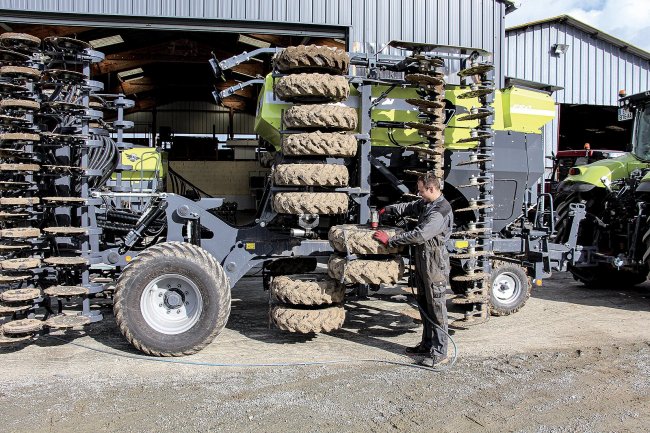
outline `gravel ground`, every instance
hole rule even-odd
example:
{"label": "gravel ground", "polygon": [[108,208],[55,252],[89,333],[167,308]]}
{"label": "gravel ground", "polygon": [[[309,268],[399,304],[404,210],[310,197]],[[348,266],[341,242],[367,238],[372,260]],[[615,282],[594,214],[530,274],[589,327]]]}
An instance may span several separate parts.
{"label": "gravel ground", "polygon": [[[397,365],[353,362],[364,357],[411,363],[402,353],[403,347],[418,341],[420,329],[408,314],[414,313],[406,303],[394,299],[395,293],[383,292],[368,300],[349,300],[345,329],[329,335],[297,336],[267,328],[268,294],[262,291],[259,278],[245,278],[234,290],[233,312],[226,330],[202,353],[173,361],[196,363],[188,364],[144,360],[121,338],[109,309],[105,309],[105,319],[81,332],[58,333],[24,346],[0,349],[4,380],[0,384],[0,420],[3,432],[39,431],[93,432],[194,431],[282,432],[343,431],[368,432],[432,430],[447,432],[489,431],[546,432],[648,432],[650,422],[650,284],[630,290],[587,290],[560,274],[537,289],[522,312],[454,333],[459,349],[459,360],[452,370],[440,374]],[[352,361],[333,365],[289,367],[217,367],[207,363],[261,363],[342,360]]]}

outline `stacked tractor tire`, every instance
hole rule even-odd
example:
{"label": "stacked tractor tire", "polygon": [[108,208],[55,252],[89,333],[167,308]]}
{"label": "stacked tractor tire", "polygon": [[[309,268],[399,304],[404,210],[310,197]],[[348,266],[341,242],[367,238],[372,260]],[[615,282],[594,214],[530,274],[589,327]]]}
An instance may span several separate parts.
{"label": "stacked tractor tire", "polygon": [[90,188],[106,175],[106,166],[95,166],[98,159],[89,159],[89,154],[103,154],[110,139],[101,139],[95,134],[100,133],[103,112],[91,106],[91,94],[102,89],[102,84],[89,79],[91,65],[102,60],[103,56],[83,41],[60,37],[49,37],[43,40],[26,34],[4,33],[0,38],[0,239],[0,342],[6,344],[27,340],[47,330],[78,327],[101,319],[101,315],[90,307],[90,297],[103,289],[102,285],[93,286],[90,280],[91,250],[97,251],[99,231],[91,229]]}
{"label": "stacked tractor tire", "polygon": [[[278,214],[293,215],[301,221],[316,221],[320,218],[335,218],[348,212],[349,198],[345,190],[350,182],[348,169],[340,160],[356,156],[358,145],[352,132],[357,128],[358,116],[355,109],[338,104],[349,97],[350,87],[346,76],[349,65],[349,56],[342,50],[313,45],[289,47],[277,54],[274,59],[275,84],[274,93],[280,99],[294,104],[282,114],[282,153],[273,170],[273,208]],[[340,328],[345,318],[345,311],[342,305],[346,287],[330,277],[323,279],[308,275],[286,275],[277,277],[271,282],[271,294],[276,302],[271,309],[271,320],[282,330],[301,333],[326,332]],[[337,158],[340,163],[331,163],[330,158]]]}

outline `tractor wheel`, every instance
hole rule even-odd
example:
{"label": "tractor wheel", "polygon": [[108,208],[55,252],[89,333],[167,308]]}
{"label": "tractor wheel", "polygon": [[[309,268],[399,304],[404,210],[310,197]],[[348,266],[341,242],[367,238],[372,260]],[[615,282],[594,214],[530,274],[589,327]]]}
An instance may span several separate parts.
{"label": "tractor wheel", "polygon": [[520,310],[526,303],[530,296],[532,288],[532,283],[524,268],[518,265],[504,262],[494,262],[491,276],[490,307],[491,314],[495,316],[504,316],[513,314]]}
{"label": "tractor wheel", "polygon": [[295,105],[285,111],[283,119],[285,127],[291,129],[315,129],[313,128],[348,131],[355,130],[357,126],[358,117],[356,109],[350,107],[333,105],[327,105],[310,104],[306,105]]}
{"label": "tractor wheel", "polygon": [[335,48],[324,46],[308,45],[310,46],[300,45],[298,46],[288,47],[276,55],[273,60],[274,65],[280,72],[287,73],[291,72],[320,71],[328,72],[338,74],[347,74],[349,66],[350,59],[348,55],[345,51]]}
{"label": "tractor wheel", "polygon": [[349,181],[349,175],[347,167],[343,165],[329,164],[280,164],[275,167],[273,177],[275,185],[292,186],[311,186],[342,187],[347,186]]}
{"label": "tractor wheel", "polygon": [[630,288],[640,284],[646,281],[648,273],[647,267],[637,271],[621,270],[620,271],[610,266],[605,267],[591,268],[584,268],[568,267],[575,280],[583,283],[586,288],[593,289],[621,289]]}
{"label": "tractor wheel", "polygon": [[331,255],[328,264],[328,275],[335,280],[348,284],[395,284],[402,278],[404,271],[404,266],[401,258],[397,257],[386,260],[367,260],[359,259],[350,261],[346,263],[346,258],[335,255]]}
{"label": "tractor wheel", "polygon": [[123,271],[117,282],[114,298],[114,314],[121,332],[134,347],[147,354],[157,356],[180,356],[196,353],[209,344],[222,331],[230,315],[231,295],[229,281],[221,266],[211,254],[199,247],[188,243],[166,242],[149,248],[140,253]]}
{"label": "tractor wheel", "polygon": [[345,77],[325,74],[297,74],[280,77],[276,82],[274,86],[274,90],[277,96],[283,101],[296,102],[339,102],[348,98],[350,91],[350,85]]}
{"label": "tractor wheel", "polygon": [[286,214],[319,214],[326,215],[345,214],[348,210],[348,195],[345,193],[337,193],[284,192],[282,193],[276,193],[273,199],[273,208],[277,213]]}
{"label": "tractor wheel", "polygon": [[557,195],[554,203],[556,215],[556,223],[555,230],[556,228],[555,242],[560,243],[565,243],[568,239],[570,232],[570,228],[571,218],[569,214],[570,210],[570,203],[580,203],[579,194],[575,192],[562,192]]}
{"label": "tractor wheel", "polygon": [[[348,252],[352,254],[394,254],[398,253],[403,249],[400,247],[389,248],[372,238],[376,231],[366,226],[362,226],[348,224],[330,227],[328,238],[331,246],[337,251],[342,252]],[[385,231],[390,237],[403,232],[402,228],[382,227],[381,230]]]}
{"label": "tractor wheel", "polygon": [[345,311],[342,305],[334,305],[330,307],[315,309],[309,309],[293,308],[289,306],[281,305],[276,305],[271,310],[270,315],[272,320],[279,329],[286,331],[305,334],[312,333],[330,332],[341,328],[345,319]]}
{"label": "tractor wheel", "polygon": [[353,135],[342,133],[325,133],[318,131],[310,133],[288,134],[283,136],[282,145],[282,153],[289,156],[323,156],[346,157],[351,157],[356,155],[358,147],[357,139]]}
{"label": "tractor wheel", "polygon": [[314,306],[324,305],[343,302],[345,294],[345,287],[334,280],[329,278],[321,279],[317,279],[312,276],[293,276],[289,277],[285,276],[280,276],[273,279],[271,286],[271,294],[279,301],[288,304]]}

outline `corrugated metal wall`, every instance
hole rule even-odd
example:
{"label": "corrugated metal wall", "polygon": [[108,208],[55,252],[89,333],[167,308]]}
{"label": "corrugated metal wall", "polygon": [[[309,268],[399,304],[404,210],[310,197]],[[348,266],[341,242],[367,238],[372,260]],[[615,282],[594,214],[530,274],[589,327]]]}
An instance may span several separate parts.
{"label": "corrugated metal wall", "polygon": [[[358,52],[381,49],[391,40],[402,40],[477,47],[493,52],[495,56],[495,64],[501,67],[504,48],[504,4],[499,0],[0,0],[0,9],[20,11],[51,12],[102,15],[104,20],[109,15],[237,20],[252,21],[350,26],[351,49]],[[500,69],[496,75],[500,78]]]}
{"label": "corrugated metal wall", "polygon": [[[643,59],[601,39],[596,38],[584,31],[564,23],[553,22],[507,32],[506,37],[506,75],[512,77],[559,86],[565,89],[555,93],[556,102],[560,103],[617,106],[617,94],[620,89],[626,89],[629,95],[650,89],[650,61]],[[570,46],[564,55],[552,55],[552,46],[559,43]]]}
{"label": "corrugated metal wall", "polygon": [[[175,133],[212,134],[214,130],[218,135],[228,132],[229,113],[219,106],[207,102],[195,101],[180,101],[172,104],[163,105],[156,108],[157,124],[158,128],[166,126],[171,128]],[[132,133],[147,133],[151,132],[153,117],[152,111],[145,111],[126,115],[125,119],[135,122],[135,127],[127,132]],[[233,133],[238,134],[253,134],[254,122],[254,116],[244,113],[235,112],[233,118]]]}

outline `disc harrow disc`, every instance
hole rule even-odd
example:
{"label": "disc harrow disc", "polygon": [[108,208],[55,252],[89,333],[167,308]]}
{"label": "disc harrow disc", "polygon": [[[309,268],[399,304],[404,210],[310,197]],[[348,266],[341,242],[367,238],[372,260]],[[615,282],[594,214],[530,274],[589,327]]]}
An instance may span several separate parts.
{"label": "disc harrow disc", "polygon": [[0,115],[0,123],[1,123],[8,127],[11,126],[17,128],[24,128],[28,126],[31,122],[27,119],[23,117],[19,117],[6,115]]}
{"label": "disc harrow disc", "polygon": [[466,99],[475,98],[488,95],[494,93],[494,88],[490,87],[483,87],[479,86],[479,87],[473,90],[461,94],[457,96],[457,99]]}
{"label": "disc harrow disc", "polygon": [[463,143],[476,142],[483,140],[493,138],[493,134],[487,133],[479,133],[472,136],[460,139],[455,142],[459,143]]}
{"label": "disc harrow disc", "polygon": [[455,210],[455,212],[463,212],[479,210],[492,208],[494,206],[491,204],[484,204],[480,205],[473,205],[468,207]]}
{"label": "disc harrow disc", "polygon": [[451,278],[454,281],[464,282],[469,281],[475,281],[484,279],[489,277],[490,275],[486,273],[480,272],[476,272],[478,273],[463,275],[459,275]]}
{"label": "disc harrow disc", "polygon": [[444,108],[446,105],[444,101],[440,100],[412,99],[410,98],[405,100],[406,102],[419,108],[430,109],[437,109]]}
{"label": "disc harrow disc", "polygon": [[453,237],[476,236],[482,234],[490,232],[492,230],[489,228],[474,228],[476,229],[472,229],[454,232],[452,233],[452,237]]}
{"label": "disc harrow disc", "polygon": [[26,218],[30,216],[30,214],[26,212],[12,212],[0,211],[0,220],[17,219],[21,219]]}
{"label": "disc harrow disc", "polygon": [[7,251],[17,251],[21,250],[30,249],[32,245],[24,244],[0,244],[0,252]]}
{"label": "disc harrow disc", "polygon": [[70,297],[83,296],[88,294],[89,290],[82,286],[52,286],[45,289],[44,293],[49,296],[60,297]]}
{"label": "disc harrow disc", "polygon": [[2,66],[0,69],[0,76],[5,76],[16,79],[23,80],[34,80],[39,79],[41,75],[41,71],[37,69],[29,67],[21,66]]}
{"label": "disc harrow disc", "polygon": [[458,76],[463,77],[478,75],[484,74],[493,70],[494,70],[494,66],[491,64],[486,64],[480,63],[474,65],[469,68],[462,70],[458,72]]}
{"label": "disc harrow disc", "polygon": [[457,121],[463,121],[478,120],[483,119],[489,117],[494,114],[492,111],[486,111],[480,111],[475,113],[471,113],[466,115],[462,115],[456,118]]}
{"label": "disc harrow disc", "polygon": [[0,62],[3,66],[18,65],[23,65],[31,61],[30,56],[19,52],[8,49],[0,49]]}
{"label": "disc harrow disc", "polygon": [[42,260],[47,264],[55,266],[83,266],[89,263],[87,259],[82,257],[59,257],[55,256],[51,257]]}
{"label": "disc harrow disc", "polygon": [[21,312],[29,310],[32,306],[33,305],[10,305],[0,304],[0,315],[11,315],[15,313]]}
{"label": "disc harrow disc", "polygon": [[57,196],[53,196],[51,197],[43,197],[42,200],[46,202],[57,203],[81,204],[86,202],[86,199],[79,197],[69,197]]}
{"label": "disc harrow disc", "polygon": [[17,336],[13,337],[0,332],[0,346],[10,345],[15,344],[22,342],[28,341],[32,338],[30,335],[22,336]]}
{"label": "disc harrow disc", "polygon": [[406,59],[410,60],[428,64],[432,67],[443,67],[445,64],[444,59],[437,57],[432,57],[426,54],[417,53],[410,56]]}
{"label": "disc harrow disc", "polygon": [[435,156],[439,156],[443,154],[444,154],[445,150],[442,146],[431,148],[427,147],[415,146],[409,146],[405,149],[413,152]]}
{"label": "disc harrow disc", "polygon": [[41,232],[38,228],[34,228],[28,227],[30,228],[22,228],[4,229],[0,230],[0,238],[11,238],[15,239],[34,238],[41,236]]}
{"label": "disc harrow disc", "polygon": [[455,165],[459,166],[463,166],[477,164],[484,163],[492,161],[492,159],[490,158],[478,158],[474,159],[460,162]]}
{"label": "disc harrow disc", "polygon": [[491,184],[491,182],[487,181],[484,181],[480,182],[476,182],[468,184],[460,185],[459,184],[458,188],[462,188],[477,187],[483,186]]}
{"label": "disc harrow disc", "polygon": [[85,82],[86,76],[82,73],[74,71],[59,69],[50,69],[44,73],[45,78],[51,81],[67,83],[68,84],[81,84]]}
{"label": "disc harrow disc", "polygon": [[7,290],[1,293],[0,294],[0,300],[10,303],[15,302],[19,302],[30,301],[38,298],[42,295],[40,289],[34,288],[23,288],[19,289],[15,289]]}
{"label": "disc harrow disc", "polygon": [[17,110],[34,111],[39,110],[41,105],[36,101],[31,100],[27,99],[4,99],[0,101],[0,108],[9,110],[10,109]]}
{"label": "disc harrow disc", "polygon": [[425,74],[408,74],[404,76],[405,80],[411,83],[427,86],[439,86],[445,84],[444,75],[440,73],[436,73],[431,75]]}
{"label": "disc harrow disc", "polygon": [[67,37],[57,36],[51,36],[44,39],[43,41],[46,48],[57,51],[63,51],[67,53],[74,54],[82,53],[85,49],[91,49],[92,47],[89,43],[84,41]]}
{"label": "disc harrow disc", "polygon": [[88,232],[87,228],[79,227],[71,227],[49,227],[43,228],[43,232],[50,234],[76,235],[80,235],[87,234]]}
{"label": "disc harrow disc", "polygon": [[439,122],[435,123],[428,124],[416,122],[406,122],[405,125],[408,128],[416,129],[422,131],[434,131],[439,132],[444,131],[445,126],[444,123]]}
{"label": "disc harrow disc", "polygon": [[14,275],[0,275],[0,284],[14,284],[22,282],[28,280],[33,276],[29,274],[16,274]]}
{"label": "disc harrow disc", "polygon": [[28,187],[33,184],[31,182],[21,181],[0,181],[0,190],[5,191],[9,191],[22,190]]}
{"label": "disc harrow disc", "polygon": [[0,200],[0,206],[31,206],[36,205],[40,203],[40,199],[37,197],[2,197]]}
{"label": "disc harrow disc", "polygon": [[36,332],[41,330],[43,326],[44,322],[40,320],[34,319],[23,319],[5,323],[2,327],[2,332],[5,334],[24,334]]}
{"label": "disc harrow disc", "polygon": [[0,45],[7,48],[17,50],[34,51],[41,43],[41,39],[37,37],[28,34],[22,33],[7,32],[0,35]]}
{"label": "disc harrow disc", "polygon": [[77,174],[82,173],[86,170],[80,167],[71,166],[55,165],[44,165],[41,167],[45,170],[46,174],[62,174],[60,173],[69,174]]}
{"label": "disc harrow disc", "polygon": [[85,105],[59,101],[53,101],[51,102],[44,102],[42,105],[45,112],[59,113],[74,112],[81,112],[85,111],[87,107],[83,106]]}
{"label": "disc harrow disc", "polygon": [[81,135],[64,134],[60,134],[54,133],[46,132],[41,134],[42,140],[50,145],[83,145],[89,137]]}
{"label": "disc harrow disc", "polygon": [[14,141],[23,142],[32,142],[41,140],[39,134],[31,133],[0,133],[0,142],[16,142]]}
{"label": "disc harrow disc", "polygon": [[28,164],[18,163],[14,164],[10,163],[2,163],[0,166],[0,171],[24,172],[36,172],[40,170],[40,166],[36,164]]}
{"label": "disc harrow disc", "polygon": [[17,258],[15,259],[9,259],[0,261],[0,269],[7,270],[20,270],[33,269],[39,267],[41,263],[40,259],[36,258]]}
{"label": "disc harrow disc", "polygon": [[90,318],[86,317],[87,316],[62,314],[54,316],[45,321],[45,326],[52,328],[62,329],[85,326],[91,322]]}
{"label": "disc harrow disc", "polygon": [[493,254],[492,252],[488,251],[476,251],[472,252],[455,254],[450,254],[449,256],[450,258],[461,259],[469,259],[481,257],[492,256]]}
{"label": "disc harrow disc", "polygon": [[460,296],[452,299],[452,304],[461,305],[486,303],[489,299],[487,297],[479,296],[472,296],[468,297]]}
{"label": "disc harrow disc", "polygon": [[29,91],[27,87],[21,85],[5,82],[0,83],[0,95],[15,96],[28,93]]}

